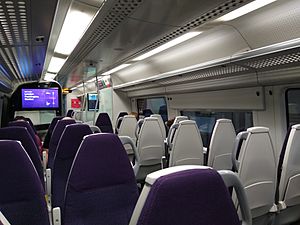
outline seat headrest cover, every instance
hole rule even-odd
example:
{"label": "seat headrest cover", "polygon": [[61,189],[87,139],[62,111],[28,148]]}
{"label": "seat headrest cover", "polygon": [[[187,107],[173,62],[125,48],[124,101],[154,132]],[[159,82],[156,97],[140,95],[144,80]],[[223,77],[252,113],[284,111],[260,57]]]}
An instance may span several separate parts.
{"label": "seat headrest cover", "polygon": [[196,124],[196,122],[192,120],[183,120],[178,123],[181,125],[188,125],[192,124],[192,125]]}
{"label": "seat headrest cover", "polygon": [[247,129],[247,132],[254,133],[265,133],[269,132],[269,128],[265,127],[251,127]]}
{"label": "seat headrest cover", "polygon": [[76,123],[76,124],[67,125],[64,131],[58,144],[56,153],[58,154],[55,156],[61,159],[73,158],[77,151],[82,141],[84,136],[91,134],[92,134],[92,132],[88,124],[80,124]]}
{"label": "seat headrest cover", "polygon": [[120,184],[132,183],[135,179],[132,167],[129,160],[126,152],[119,138],[115,134],[101,133],[93,134],[85,137],[75,157],[70,174],[69,181],[70,188],[76,191],[80,191],[98,188],[102,188]]}
{"label": "seat headrest cover", "polygon": [[218,119],[217,122],[222,123],[231,123],[233,122],[229,119]]}
{"label": "seat headrest cover", "polygon": [[[174,173],[158,178],[151,188],[140,216],[137,224],[142,225],[180,225],[184,224],[193,225],[207,225],[211,224],[218,225],[236,225],[240,224],[237,214],[227,188],[226,187],[221,176],[214,170],[209,169],[192,169]],[[171,211],[173,215],[169,215]]]}

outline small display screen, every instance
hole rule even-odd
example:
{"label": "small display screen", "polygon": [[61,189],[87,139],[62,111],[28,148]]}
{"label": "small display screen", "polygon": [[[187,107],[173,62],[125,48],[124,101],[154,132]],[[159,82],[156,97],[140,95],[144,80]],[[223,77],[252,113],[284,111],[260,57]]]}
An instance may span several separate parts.
{"label": "small display screen", "polygon": [[23,89],[21,90],[22,98],[22,108],[27,109],[48,109],[59,108],[59,99],[58,88],[48,88],[44,89]]}
{"label": "small display screen", "polygon": [[95,94],[93,93],[89,93],[88,96],[88,110],[90,111],[94,110],[98,110],[99,106],[99,104],[98,102],[97,106],[96,108],[97,99],[98,97],[96,93]]}

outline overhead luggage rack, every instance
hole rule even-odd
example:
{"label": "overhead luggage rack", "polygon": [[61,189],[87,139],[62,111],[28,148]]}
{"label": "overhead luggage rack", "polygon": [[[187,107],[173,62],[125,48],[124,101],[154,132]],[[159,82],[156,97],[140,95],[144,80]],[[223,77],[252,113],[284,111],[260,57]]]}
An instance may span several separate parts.
{"label": "overhead luggage rack", "polygon": [[[217,60],[211,61],[171,72],[156,75],[145,79],[114,86],[114,90],[120,90],[126,92],[158,87],[166,87],[166,86],[192,82],[214,80],[221,78],[239,76],[249,74],[253,77],[258,75],[260,73],[288,67],[291,68],[299,67],[300,55],[300,39],[294,39],[294,40],[272,45],[238,54],[231,57],[228,57]],[[257,77],[257,84],[259,84],[259,80]]]}

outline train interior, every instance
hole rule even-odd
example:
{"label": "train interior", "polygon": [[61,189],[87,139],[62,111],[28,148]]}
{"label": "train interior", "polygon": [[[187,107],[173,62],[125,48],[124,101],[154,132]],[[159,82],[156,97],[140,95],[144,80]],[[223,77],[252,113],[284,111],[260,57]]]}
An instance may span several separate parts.
{"label": "train interior", "polygon": [[136,225],[236,225],[300,225],[300,140],[300,62],[300,0],[51,0],[0,0],[0,177],[3,183],[0,188],[0,224],[23,225]]}

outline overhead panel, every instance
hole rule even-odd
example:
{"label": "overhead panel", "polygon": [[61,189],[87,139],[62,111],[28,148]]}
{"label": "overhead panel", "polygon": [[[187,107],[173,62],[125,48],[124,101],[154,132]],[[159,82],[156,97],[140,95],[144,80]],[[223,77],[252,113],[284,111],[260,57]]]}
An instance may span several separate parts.
{"label": "overhead panel", "polygon": [[41,73],[44,61],[46,48],[51,27],[52,19],[54,15],[56,4],[56,0],[38,1],[40,0],[9,0],[7,1],[0,1],[0,56],[1,68],[0,70],[1,80],[4,84],[0,83],[6,87],[6,91],[13,89],[14,85],[18,83],[34,80],[38,80]]}
{"label": "overhead panel", "polygon": [[[238,77],[234,84],[236,86],[241,85],[264,85],[264,82],[273,82],[269,76],[267,79],[262,76],[269,71],[275,71],[279,69],[300,67],[300,39],[296,39],[287,42],[271,45],[263,48],[250,51],[216,61],[207,62],[194,67],[191,69],[187,68],[179,72],[174,71],[166,74],[161,74],[142,80],[134,82],[130,82],[123,84],[114,86],[114,90],[120,90],[128,92],[132,91],[143,90],[155,87],[166,87],[165,91],[170,92],[184,90],[192,91],[198,89],[207,89],[208,87],[207,82],[213,81],[214,85],[209,87],[215,89],[219,83],[219,81],[224,85],[228,86],[233,85],[231,77]],[[276,74],[276,81],[283,81],[290,78]],[[229,83],[224,82],[224,78],[228,78]],[[244,80],[243,75],[247,75]]]}
{"label": "overhead panel", "polygon": [[129,60],[138,55],[148,51],[167,42],[216,18],[245,4],[253,0],[218,0],[214,1],[204,0],[188,0],[184,1],[164,0],[156,1],[134,0],[130,1],[124,0],[111,0],[106,2],[99,12],[79,43],[59,72],[58,81],[64,86],[72,86],[72,83],[68,83],[66,76],[71,74],[74,69],[79,66],[81,62],[85,61],[97,64],[97,69],[100,74],[120,64]]}

